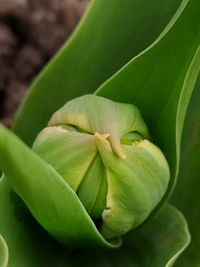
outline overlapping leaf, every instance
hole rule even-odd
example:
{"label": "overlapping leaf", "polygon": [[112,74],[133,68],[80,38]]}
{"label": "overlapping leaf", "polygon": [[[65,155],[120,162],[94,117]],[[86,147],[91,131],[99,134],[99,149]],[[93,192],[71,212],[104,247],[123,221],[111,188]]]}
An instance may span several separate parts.
{"label": "overlapping leaf", "polygon": [[10,252],[9,267],[14,267],[18,266],[23,267],[47,267],[51,266],[60,267],[77,267],[81,266],[86,267],[94,266],[101,267],[101,266],[112,267],[132,266],[137,267],[159,267],[164,266],[169,267],[172,261],[175,260],[182,251],[187,245],[190,239],[186,223],[182,215],[174,208],[168,205],[162,209],[160,213],[143,227],[129,234],[125,237],[123,246],[116,250],[90,250],[78,250],[70,251],[50,237],[44,230],[35,223],[31,216],[22,203],[10,188],[5,179],[3,179],[0,188],[0,193],[4,200],[4,209],[2,209],[2,215],[4,218],[4,224],[1,223],[1,232],[4,232],[9,245]]}
{"label": "overlapping leaf", "polygon": [[[171,11],[159,13],[164,15],[161,24],[146,37],[142,38],[140,42],[132,47],[132,43],[136,38],[138,23],[143,18],[138,14],[133,20],[130,14],[138,1],[127,1],[126,7],[119,1],[94,1],[83,23],[68,45],[46,69],[35,83],[19,114],[14,130],[30,145],[35,135],[44,124],[52,112],[64,102],[77,95],[93,90],[129,59],[139,51],[152,41],[169,18],[178,2],[168,2]],[[200,40],[199,18],[200,4],[197,0],[183,1],[182,6],[159,40],[151,47],[129,63],[112,78],[102,86],[98,93],[118,101],[135,103],[139,106],[151,130],[152,136],[164,150],[170,163],[173,177],[175,177],[177,168],[181,130],[183,121],[189,98],[198,73],[199,59],[199,52],[197,52]],[[185,222],[180,214],[172,208],[167,207],[153,222],[151,220],[130,235],[119,253],[119,258],[114,251],[110,254],[101,252],[93,255],[101,255],[100,266],[119,266],[127,260],[127,266],[171,266],[175,258],[185,247],[188,242],[189,238]],[[79,266],[80,264],[72,252],[66,252],[63,247],[60,254],[51,251],[59,251],[61,247],[41,230],[34,222],[20,201],[9,187],[5,179],[2,179],[0,188],[2,200],[0,208],[6,218],[0,222],[0,231],[5,237],[11,252],[9,267],[14,266],[14,258],[19,261],[19,266],[25,267],[31,261],[32,266],[49,266],[49,255],[52,255],[52,263],[56,266]],[[109,12],[104,18],[104,23],[98,28],[100,36],[90,45],[91,39],[90,32],[95,33],[92,23],[102,16],[107,7]],[[155,5],[151,3],[150,15],[147,20],[151,28],[159,23],[152,23],[152,16],[156,6],[160,9],[160,5],[154,0]],[[88,252],[83,252],[81,260],[86,266],[92,264]],[[122,24],[119,28],[119,32],[115,33],[111,30],[117,23]],[[168,234],[162,232],[163,221],[169,230]],[[142,255],[138,253],[132,255],[131,248],[143,251]],[[40,246],[35,244],[35,250],[31,250],[29,241],[38,245],[38,236]],[[172,247],[171,237],[175,238],[177,246]],[[120,5],[120,12],[111,17],[112,12],[117,11]],[[141,7],[148,5],[148,1],[142,1]],[[141,28],[147,30],[147,24],[143,23]],[[84,51],[88,51],[81,58],[80,53]],[[126,50],[121,57],[118,52]],[[121,23],[126,15],[125,24]],[[43,109],[37,109],[40,103]],[[105,24],[108,31],[103,31]],[[157,225],[157,232],[152,225]],[[132,28],[130,22],[136,25]],[[130,37],[130,44],[126,41]],[[16,245],[20,239],[20,246]],[[115,41],[117,46],[112,46]],[[30,232],[30,227],[35,230]],[[162,239],[163,249],[160,244]],[[48,102],[45,101],[48,94]],[[30,126],[30,115],[32,122]],[[43,106],[44,102],[48,104]],[[50,245],[46,244],[50,241]]]}
{"label": "overlapping leaf", "polygon": [[192,241],[188,249],[179,260],[175,266],[184,267],[190,266],[191,267],[195,267],[200,266],[200,233],[199,229],[200,217],[200,196],[199,192],[200,182],[199,176],[200,170],[199,157],[200,159],[200,110],[199,106],[200,100],[200,77],[199,77],[192,97],[190,106],[189,111],[186,118],[186,123],[183,134],[182,149],[181,165],[179,177],[177,185],[174,192],[172,196],[172,202],[179,208],[183,211],[188,221],[190,230],[191,231]]}
{"label": "overlapping leaf", "polygon": [[[132,103],[139,107],[150,128],[152,136],[163,150],[169,162],[171,171],[171,188],[177,173],[177,166],[179,162],[180,139],[181,135],[183,122],[191,94],[195,84],[200,68],[200,49],[198,50],[200,43],[200,26],[199,22],[200,4],[198,0],[193,0],[188,2],[184,1],[182,6],[184,10],[180,16],[173,26],[162,38],[151,47],[130,62],[118,73],[104,84],[97,92],[98,95],[102,95],[117,101]],[[193,17],[194,25],[190,22]]]}
{"label": "overlapping leaf", "polygon": [[29,148],[24,144],[12,133],[0,125],[0,165],[3,169],[4,173],[10,184],[15,191],[24,201],[41,225],[45,226],[47,231],[49,232],[62,243],[71,248],[85,246],[98,245],[104,247],[115,247],[120,244],[120,240],[115,240],[111,243],[107,242],[100,234],[79,200],[76,194],[55,170],[38,156]]}
{"label": "overlapping leaf", "polygon": [[140,1],[136,0],[93,0],[85,16],[70,40],[34,82],[30,91],[20,109],[14,126],[14,130],[26,143],[31,144],[39,130],[43,128],[52,114],[56,110],[69,100],[77,96],[91,92],[93,93],[102,83],[134,56],[140,52],[149,45],[157,37],[167,24],[178,7],[182,0],[144,0]]}

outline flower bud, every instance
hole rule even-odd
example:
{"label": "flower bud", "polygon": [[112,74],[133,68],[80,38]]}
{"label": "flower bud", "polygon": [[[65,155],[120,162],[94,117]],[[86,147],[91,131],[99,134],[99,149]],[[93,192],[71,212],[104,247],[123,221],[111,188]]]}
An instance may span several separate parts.
{"label": "flower bud", "polygon": [[114,102],[105,98],[93,95],[85,95],[72,100],[67,103],[53,115],[49,122],[47,127],[39,134],[33,145],[33,150],[52,166],[76,193],[86,210],[97,226],[104,238],[109,239],[122,235],[141,224],[158,204],[164,195],[168,185],[170,175],[167,162],[163,154],[160,149],[148,140],[149,136],[147,127],[138,110],[135,106],[128,104]]}

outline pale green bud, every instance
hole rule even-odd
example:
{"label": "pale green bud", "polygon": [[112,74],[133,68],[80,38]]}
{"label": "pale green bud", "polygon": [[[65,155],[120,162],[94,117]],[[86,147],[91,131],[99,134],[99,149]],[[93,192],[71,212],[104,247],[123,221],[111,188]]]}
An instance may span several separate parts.
{"label": "pale green bud", "polygon": [[33,150],[41,156],[46,161],[53,166],[56,170],[76,193],[85,208],[97,226],[102,235],[107,239],[122,235],[141,224],[158,204],[160,202],[166,191],[170,177],[168,164],[161,150],[151,142],[147,140],[149,137],[147,128],[137,108],[133,105],[114,102],[105,98],[93,95],[86,95],[70,101],[55,113],[50,120],[47,126],[38,136],[33,145]]}

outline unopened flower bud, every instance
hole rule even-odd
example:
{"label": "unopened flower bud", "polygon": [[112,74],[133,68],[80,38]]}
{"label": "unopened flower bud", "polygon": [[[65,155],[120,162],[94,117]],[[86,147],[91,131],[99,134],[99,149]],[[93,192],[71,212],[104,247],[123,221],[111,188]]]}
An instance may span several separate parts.
{"label": "unopened flower bud", "polygon": [[130,104],[118,103],[105,98],[93,95],[86,95],[70,101],[55,113],[50,120],[47,127],[39,134],[33,145],[33,150],[52,166],[76,193],[86,210],[97,226],[104,238],[109,239],[122,235],[141,224],[158,204],[166,192],[170,175],[167,162],[163,154],[160,149],[148,140],[149,136],[147,127],[136,107]]}

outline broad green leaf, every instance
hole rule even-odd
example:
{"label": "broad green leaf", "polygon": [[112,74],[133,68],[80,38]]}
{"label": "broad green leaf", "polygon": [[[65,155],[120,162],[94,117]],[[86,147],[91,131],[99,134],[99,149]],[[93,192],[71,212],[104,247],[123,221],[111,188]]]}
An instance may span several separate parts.
{"label": "broad green leaf", "polygon": [[190,1],[184,1],[181,7],[168,26],[164,35],[145,51],[136,57],[97,90],[97,94],[117,101],[135,104],[140,110],[149,127],[152,138],[156,141],[163,151],[169,163],[171,172],[171,178],[168,193],[172,190],[177,174],[179,162],[180,146],[180,141],[183,123],[189,100],[195,84],[200,68],[200,49],[198,49],[200,44],[200,25],[199,20],[200,8],[200,4],[199,0],[192,0]]}
{"label": "broad green leaf", "polygon": [[86,211],[75,193],[53,167],[44,161],[11,132],[2,126],[0,126],[0,166],[13,189],[23,200],[41,225],[58,240],[62,243],[71,248],[75,247],[96,245],[109,248],[113,248],[120,245],[120,239],[112,240],[110,244],[101,236],[93,222]]}
{"label": "broad green leaf", "polygon": [[105,0],[93,0],[89,8],[80,24],[70,40],[50,63],[33,84],[31,90],[25,99],[18,114],[14,130],[26,143],[31,144],[39,130],[43,128],[52,114],[67,101],[77,96],[93,91],[102,83],[134,56],[140,52],[156,39],[156,38],[165,27],[180,4],[181,0]]}
{"label": "broad green leaf", "polygon": [[199,76],[195,89],[194,93],[191,100],[191,104],[186,118],[186,124],[183,132],[182,149],[182,153],[179,178],[177,185],[174,192],[172,196],[172,202],[183,211],[188,221],[190,230],[191,232],[192,240],[191,244],[175,266],[185,267],[189,266],[194,267],[200,266],[200,233],[199,229],[200,217],[200,196],[199,192],[200,184],[200,122],[200,109],[199,105],[200,101],[200,78]]}
{"label": "broad green leaf", "polygon": [[0,267],[6,267],[8,263],[8,248],[6,242],[3,237],[4,236],[0,235]]}
{"label": "broad green leaf", "polygon": [[[136,266],[139,267],[171,267],[176,260],[188,245],[190,241],[190,233],[189,235],[187,224],[183,216],[175,207],[165,204],[158,214],[141,227],[136,230],[131,236],[127,235],[127,240],[124,241],[126,246],[128,243],[127,250],[131,253],[129,246],[134,243],[134,251],[133,256],[136,255],[135,260],[137,262]],[[133,262],[134,264],[134,257]]]}
{"label": "broad green leaf", "polygon": [[123,246],[117,250],[78,250],[70,251],[54,240],[33,220],[30,214],[23,205],[21,201],[11,189],[6,180],[2,179],[0,189],[0,194],[5,201],[0,202],[1,216],[5,219],[0,221],[0,233],[4,235],[8,243],[9,249],[9,267],[14,267],[18,266],[23,267],[47,267],[51,266],[58,267],[88,267],[92,266],[119,267],[169,267],[174,259],[183,251],[189,242],[190,238],[185,220],[181,214],[176,209],[171,206],[166,205],[156,217],[137,230],[130,233],[124,239]]}

